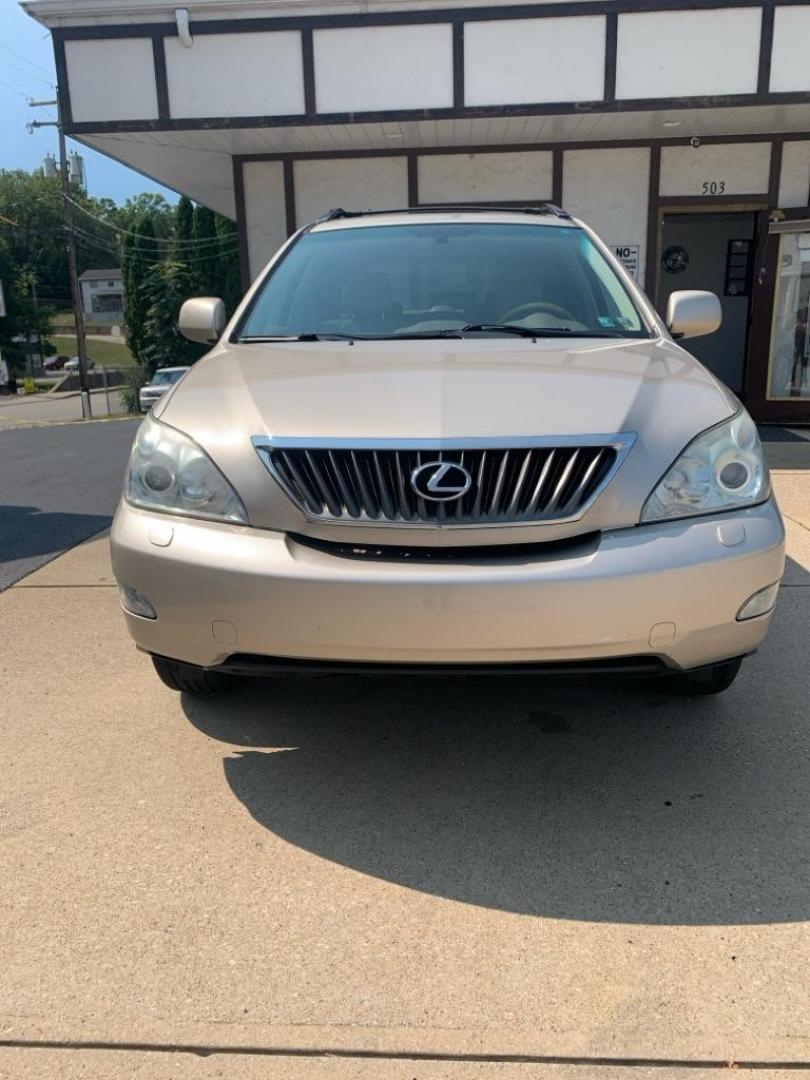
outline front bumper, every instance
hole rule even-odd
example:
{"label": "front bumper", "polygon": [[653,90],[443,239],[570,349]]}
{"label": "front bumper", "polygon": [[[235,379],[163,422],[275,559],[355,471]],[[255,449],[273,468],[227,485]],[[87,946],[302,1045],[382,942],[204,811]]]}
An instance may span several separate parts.
{"label": "front bumper", "polygon": [[784,530],[776,504],[772,501],[741,512],[602,532],[551,553],[506,555],[498,560],[467,558],[441,563],[353,559],[316,549],[279,532],[204,522],[138,510],[122,502],[112,529],[113,566],[118,583],[135,588],[150,600],[158,614],[155,621],[126,614],[128,629],[139,647],[149,652],[203,666],[219,666],[235,655],[408,664],[534,664],[627,657],[660,657],[671,667],[689,669],[756,650],[767,630],[771,614],[739,623],[734,616],[751,594],[781,579],[784,562]]}

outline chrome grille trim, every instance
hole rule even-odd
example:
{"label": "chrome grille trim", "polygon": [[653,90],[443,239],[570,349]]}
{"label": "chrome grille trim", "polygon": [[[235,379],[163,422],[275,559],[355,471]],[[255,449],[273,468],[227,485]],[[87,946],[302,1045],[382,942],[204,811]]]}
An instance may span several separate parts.
{"label": "chrome grille trim", "polygon": [[[469,528],[492,526],[560,523],[581,518],[618,470],[636,440],[635,433],[613,435],[525,437],[495,440],[478,438],[434,440],[275,438],[256,435],[252,441],[262,461],[287,495],[310,521],[327,524]],[[474,478],[469,492],[450,502],[429,502],[413,491],[409,478],[418,466],[434,460],[463,464]]]}

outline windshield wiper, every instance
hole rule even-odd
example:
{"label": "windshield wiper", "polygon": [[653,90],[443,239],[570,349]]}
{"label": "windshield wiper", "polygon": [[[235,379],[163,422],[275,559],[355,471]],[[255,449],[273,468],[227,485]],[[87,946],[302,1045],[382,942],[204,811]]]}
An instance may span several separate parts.
{"label": "windshield wiper", "polygon": [[246,335],[238,338],[236,343],[262,343],[285,342],[312,342],[334,340],[364,340],[356,335],[339,333],[326,332],[321,334],[312,332],[287,335],[280,334],[276,335]]}
{"label": "windshield wiper", "polygon": [[466,332],[500,332],[513,334],[518,336],[535,338],[539,336],[558,336],[561,331],[534,330],[515,324],[480,323],[482,324],[469,324],[458,327],[446,328],[439,328],[432,330],[395,333],[385,340],[434,339],[461,339]]}
{"label": "windshield wiper", "polygon": [[247,335],[236,339],[239,343],[317,342],[334,340],[359,341],[389,341],[423,339],[460,339],[468,332],[487,332],[511,334],[528,338],[588,338],[621,337],[620,332],[602,331],[579,331],[566,328],[531,328],[515,324],[479,323],[450,328],[379,335],[369,335],[328,332],[319,333],[311,332],[289,335]]}
{"label": "windshield wiper", "polygon": [[565,327],[553,328],[531,328],[516,324],[480,323],[482,324],[468,324],[460,328],[460,333],[473,332],[498,332],[509,333],[524,337],[536,338],[541,337],[620,337],[620,333],[600,331],[577,331]]}

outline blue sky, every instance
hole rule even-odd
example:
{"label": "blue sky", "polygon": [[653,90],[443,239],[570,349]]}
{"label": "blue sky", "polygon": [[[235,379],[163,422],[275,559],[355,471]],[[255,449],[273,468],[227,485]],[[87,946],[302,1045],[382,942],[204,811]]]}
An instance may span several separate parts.
{"label": "blue sky", "polygon": [[[26,99],[52,99],[55,77],[50,33],[24,12],[16,0],[0,0],[0,168],[33,170],[39,166],[48,151],[56,154],[57,138],[55,128],[44,128],[29,134],[26,129],[27,121],[34,118],[55,119],[55,110],[44,108],[31,109]],[[76,148],[84,156],[89,194],[100,197],[108,196],[120,203],[143,191],[160,191],[174,202],[176,195],[137,173],[88,148],[68,140],[68,149]]]}

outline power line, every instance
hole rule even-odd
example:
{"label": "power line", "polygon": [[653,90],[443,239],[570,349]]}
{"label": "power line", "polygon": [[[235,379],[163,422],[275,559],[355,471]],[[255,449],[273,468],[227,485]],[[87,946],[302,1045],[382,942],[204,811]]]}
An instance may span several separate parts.
{"label": "power line", "polygon": [[[108,243],[90,235],[75,227],[75,233],[81,244],[86,248],[93,248],[120,258],[122,252]],[[225,258],[238,254],[238,243],[215,252],[208,252],[196,253],[195,258],[198,263],[215,258]],[[162,252],[143,252],[138,254],[143,262],[150,266],[156,266],[166,262],[171,262],[170,253]]]}
{"label": "power line", "polygon": [[53,88],[54,84],[53,82],[47,80],[41,76],[28,71],[4,57],[0,57],[0,63],[4,63],[27,76],[28,78],[35,79],[42,83],[52,88]]}
{"label": "power line", "polygon": [[[188,255],[202,259],[218,257],[232,250],[238,250],[238,242],[236,237],[228,238],[228,242],[223,241],[217,251],[201,251],[186,253]],[[84,239],[117,254],[121,249],[115,246],[111,240],[96,236],[76,226],[75,232]],[[151,252],[147,251],[138,253],[144,257],[154,256],[154,261],[170,261],[171,250],[162,251],[158,250]]]}
{"label": "power line", "polygon": [[134,231],[125,229],[93,214],[74,199],[69,199],[72,205],[94,221],[111,230],[120,236],[126,236],[142,240],[149,244],[163,244],[173,248],[182,247],[195,248],[220,245],[228,243],[234,239],[233,235],[221,237],[214,237],[186,240],[181,240],[170,237],[152,237],[146,238]]}
{"label": "power line", "polygon": [[47,68],[5,45],[0,42],[0,49],[2,49],[23,62],[47,75],[51,75],[52,71]]}
{"label": "power line", "polygon": [[16,94],[22,98],[27,102],[29,100],[29,96],[21,91],[17,88],[1,80],[0,79],[0,84],[6,88]]}
{"label": "power line", "polygon": [[[186,252],[186,256],[194,258],[198,261],[230,256],[238,253],[238,241],[236,237],[223,238],[216,250],[201,250]],[[106,252],[120,259],[123,253],[121,249],[115,245],[111,239],[96,236],[77,226],[73,226],[75,234],[84,244]],[[25,225],[5,219],[10,229],[27,235],[53,237],[53,231]],[[140,257],[149,264],[156,264],[169,260],[172,252],[168,249],[140,253]],[[0,213],[0,225],[3,224],[3,215]]]}

